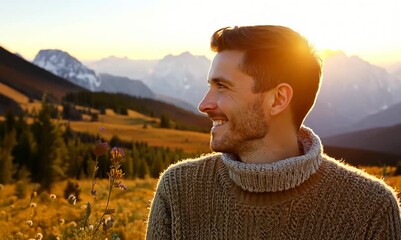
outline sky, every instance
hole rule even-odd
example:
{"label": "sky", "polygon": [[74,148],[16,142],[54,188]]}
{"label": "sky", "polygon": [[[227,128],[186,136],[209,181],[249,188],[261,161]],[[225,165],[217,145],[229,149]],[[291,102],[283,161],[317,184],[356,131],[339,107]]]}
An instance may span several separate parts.
{"label": "sky", "polygon": [[318,51],[326,49],[341,50],[350,56],[357,55],[373,64],[388,65],[401,61],[401,0],[249,0],[236,1],[214,0],[55,0],[0,0],[0,45],[10,51],[18,53],[31,61],[40,49],[58,49],[66,51],[81,61],[98,60],[109,56],[126,57],[133,59],[160,59],[169,54],[176,55],[186,51],[211,58],[213,54],[209,48],[210,37],[214,31],[222,27],[265,24],[288,26],[305,36]]}

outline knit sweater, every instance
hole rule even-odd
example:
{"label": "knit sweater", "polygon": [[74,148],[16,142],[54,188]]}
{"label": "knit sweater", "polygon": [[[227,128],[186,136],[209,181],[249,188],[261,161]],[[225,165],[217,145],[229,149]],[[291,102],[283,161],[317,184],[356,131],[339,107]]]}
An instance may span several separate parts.
{"label": "knit sweater", "polygon": [[149,239],[309,239],[401,239],[401,220],[399,204],[393,190],[382,181],[352,167],[324,155],[319,138],[309,129],[303,127],[298,134],[299,143],[304,155],[264,164],[252,164],[244,163],[230,154],[214,154],[195,159],[183,161],[169,167],[160,178],[150,211],[146,236]]}

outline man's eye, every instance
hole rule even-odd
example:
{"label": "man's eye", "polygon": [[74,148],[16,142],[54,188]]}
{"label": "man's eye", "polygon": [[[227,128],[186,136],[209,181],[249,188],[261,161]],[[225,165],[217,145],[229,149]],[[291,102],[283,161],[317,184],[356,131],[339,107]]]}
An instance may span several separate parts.
{"label": "man's eye", "polygon": [[222,83],[217,83],[217,88],[219,89],[226,88],[225,85],[221,84]]}

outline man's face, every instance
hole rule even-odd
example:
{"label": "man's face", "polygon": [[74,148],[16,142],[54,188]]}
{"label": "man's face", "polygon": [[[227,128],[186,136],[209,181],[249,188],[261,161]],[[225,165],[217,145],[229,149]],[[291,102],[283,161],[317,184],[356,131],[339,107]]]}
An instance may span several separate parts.
{"label": "man's face", "polygon": [[213,126],[211,130],[211,147],[212,151],[239,154],[243,151],[250,151],[259,146],[263,138],[267,137],[268,129],[268,122],[265,116],[264,97],[265,93],[253,93],[254,79],[240,70],[240,66],[244,52],[227,50],[221,52],[216,55],[212,63],[208,78],[210,87],[204,98],[199,105],[199,111],[206,113],[213,122]]}

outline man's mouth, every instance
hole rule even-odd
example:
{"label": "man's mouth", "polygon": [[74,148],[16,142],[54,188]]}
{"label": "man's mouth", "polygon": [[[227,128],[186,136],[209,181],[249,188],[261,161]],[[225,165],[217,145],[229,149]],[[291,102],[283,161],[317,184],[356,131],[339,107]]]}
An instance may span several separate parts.
{"label": "man's mouth", "polygon": [[220,126],[226,123],[228,121],[222,120],[213,120],[213,127],[218,126]]}

